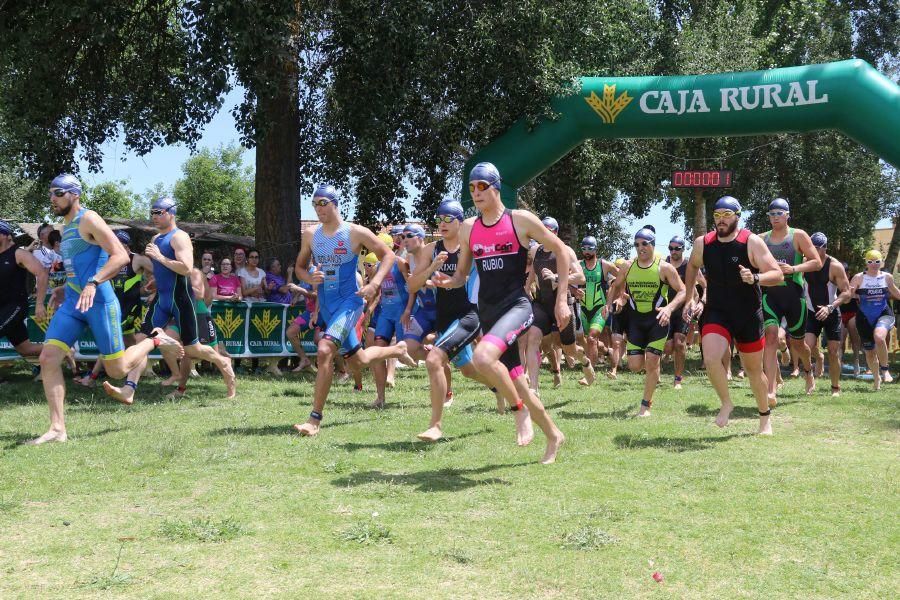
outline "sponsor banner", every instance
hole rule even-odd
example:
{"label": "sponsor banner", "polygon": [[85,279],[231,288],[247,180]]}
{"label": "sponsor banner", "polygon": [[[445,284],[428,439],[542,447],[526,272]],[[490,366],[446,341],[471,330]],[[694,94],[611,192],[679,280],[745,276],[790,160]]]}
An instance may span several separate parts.
{"label": "sponsor banner", "polygon": [[[250,304],[243,302],[223,302],[215,301],[211,311],[219,342],[224,343],[230,355],[237,358],[248,358],[264,356],[293,356],[294,352],[286,335],[287,328],[302,311],[301,307],[287,306],[282,304],[262,302]],[[89,329],[85,329],[75,346],[75,355],[77,360],[92,360],[98,357],[97,346]],[[33,302],[29,309],[27,328],[31,341],[42,343],[50,320],[38,323],[33,319],[34,307]],[[13,360],[20,357],[6,338],[0,337],[0,360]],[[302,339],[303,350],[308,354],[315,354],[316,349],[311,331],[306,330]],[[160,358],[158,351],[154,351],[150,357]]]}

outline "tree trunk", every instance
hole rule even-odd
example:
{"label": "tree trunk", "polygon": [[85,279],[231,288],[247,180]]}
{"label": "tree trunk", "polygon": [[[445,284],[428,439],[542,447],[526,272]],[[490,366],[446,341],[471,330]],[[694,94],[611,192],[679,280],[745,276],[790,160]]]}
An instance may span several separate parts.
{"label": "tree trunk", "polygon": [[893,273],[897,264],[898,256],[900,253],[900,212],[893,218],[894,228],[891,240],[884,263],[885,267],[883,268],[888,272]]}
{"label": "tree trunk", "polygon": [[[256,132],[255,216],[256,244],[262,258],[278,257],[286,274],[293,267],[299,248],[300,233],[299,120],[298,55],[292,39],[286,39],[286,47],[274,53],[271,60],[278,62],[268,72],[280,79],[268,95],[259,95],[257,101],[258,118],[266,125]],[[296,24],[299,33],[299,9]]]}
{"label": "tree trunk", "polygon": [[702,189],[695,189],[694,194],[694,216],[692,237],[696,238],[704,235],[707,231],[707,222],[705,201]]}

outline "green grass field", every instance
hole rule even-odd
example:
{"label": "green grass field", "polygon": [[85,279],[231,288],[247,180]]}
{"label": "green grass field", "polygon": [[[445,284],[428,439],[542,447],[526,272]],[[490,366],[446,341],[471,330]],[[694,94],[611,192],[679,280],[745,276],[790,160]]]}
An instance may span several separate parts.
{"label": "green grass field", "polygon": [[833,400],[823,379],[818,396],[803,396],[800,380],[789,380],[774,418],[774,438],[754,437],[757,417],[747,382],[735,382],[736,417],[724,431],[711,425],[719,403],[701,372],[690,371],[682,392],[674,392],[668,365],[650,419],[634,419],[643,378],[629,374],[585,390],[570,371],[561,389],[553,390],[545,373],[543,398],[568,439],[555,466],[539,466],[545,439],[539,434],[527,449],[515,446],[512,416],[495,414],[493,396],[456,376],[456,401],[445,415],[446,440],[431,446],[413,438],[427,426],[428,406],[425,371],[401,371],[385,412],[366,409],[375,394],[368,378],[364,394],[336,384],[320,436],[301,440],[290,427],[309,413],[311,380],[244,378],[235,401],[224,401],[222,381],[209,377],[193,381],[188,398],[166,402],[156,379],[145,380],[132,409],[108,401],[99,393],[69,386],[68,443],[33,448],[18,444],[47,430],[47,411],[41,389],[21,370],[8,374],[0,396],[0,598],[100,597],[505,598],[773,598],[896,598],[900,563],[898,471],[900,439],[900,384],[872,393],[869,383],[846,380],[844,396]]}

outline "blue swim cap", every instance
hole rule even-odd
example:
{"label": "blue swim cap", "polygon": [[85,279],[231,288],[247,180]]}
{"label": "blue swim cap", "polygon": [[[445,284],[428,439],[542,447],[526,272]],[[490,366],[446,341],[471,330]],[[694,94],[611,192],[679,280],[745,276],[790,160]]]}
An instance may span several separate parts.
{"label": "blue swim cap", "polygon": [[645,227],[641,229],[635,234],[634,239],[637,240],[643,240],[648,242],[655,247],[655,232]]}
{"label": "blue swim cap", "polygon": [[593,236],[588,235],[584,237],[581,243],[582,249],[589,249],[596,250],[598,244],[597,239]]}
{"label": "blue swim cap", "polygon": [[642,229],[647,229],[651,231],[652,231],[655,235],[656,231],[655,227],[651,224],[646,224],[642,226]]}
{"label": "blue swim cap", "polygon": [[7,222],[3,220],[0,220],[0,234],[3,234],[11,236],[13,235],[13,229],[11,225]]}
{"label": "blue swim cap", "polygon": [[71,174],[60,174],[51,181],[50,188],[58,188],[70,192],[79,196],[82,194],[82,186],[78,178]]}
{"label": "blue swim cap", "polygon": [[822,248],[826,247],[828,242],[827,238],[825,234],[821,232],[817,232],[811,235],[811,240],[814,247],[818,248]]}
{"label": "blue swim cap", "polygon": [[669,244],[673,244],[678,245],[684,247],[685,245],[685,240],[680,236],[676,235],[670,239]]}
{"label": "blue swim cap", "polygon": [[548,216],[542,220],[542,224],[548,229],[554,232],[554,233],[558,231],[559,227],[558,223],[556,219]]}
{"label": "blue swim cap", "polygon": [[409,224],[404,227],[403,232],[405,234],[414,233],[416,237],[423,238],[425,237],[425,233],[424,229],[420,226],[416,224]]}
{"label": "blue swim cap", "polygon": [[176,214],[176,203],[174,199],[168,196],[164,196],[166,197],[161,197],[155,200],[151,206],[151,210],[164,210],[172,215]]}
{"label": "blue swim cap", "polygon": [[453,217],[460,221],[464,221],[464,211],[461,203],[453,199],[449,198],[443,200],[438,207],[436,213],[437,215],[441,216],[445,215]]}
{"label": "blue swim cap", "polygon": [[741,204],[737,199],[731,196],[723,196],[718,199],[714,205],[713,210],[731,210],[737,214],[741,214]]}
{"label": "blue swim cap", "polygon": [[471,171],[469,177],[469,181],[485,181],[500,191],[501,185],[501,178],[498,169],[492,163],[486,162],[482,162],[475,165]]}
{"label": "blue swim cap", "polygon": [[790,212],[789,204],[786,199],[780,198],[775,198],[769,205],[768,210],[782,210]]}
{"label": "blue swim cap", "polygon": [[320,184],[316,189],[313,195],[314,198],[326,198],[336,205],[338,204],[339,199],[339,195],[336,189],[331,184]]}
{"label": "blue swim cap", "polygon": [[395,236],[403,234],[405,225],[393,225],[395,226],[391,226],[389,232],[392,237]]}
{"label": "blue swim cap", "polygon": [[126,245],[129,245],[131,240],[130,235],[123,229],[119,229],[114,231],[115,235],[119,241]]}

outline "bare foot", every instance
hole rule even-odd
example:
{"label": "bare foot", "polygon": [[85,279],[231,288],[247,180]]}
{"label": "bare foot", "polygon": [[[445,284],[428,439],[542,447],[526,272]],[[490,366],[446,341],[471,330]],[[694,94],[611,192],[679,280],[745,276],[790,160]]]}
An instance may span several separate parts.
{"label": "bare foot", "polygon": [[165,400],[177,400],[183,398],[187,392],[176,389],[171,392],[165,396]]}
{"label": "bare foot", "polygon": [[131,387],[126,385],[121,387],[122,388],[114,386],[108,381],[104,381],[103,387],[106,394],[115,400],[126,405],[132,405],[133,403],[135,390]]}
{"label": "bare foot", "polygon": [[265,372],[276,377],[281,377],[283,374],[277,366],[273,365],[268,366]]}
{"label": "bare foot", "polygon": [[420,440],[428,442],[435,442],[441,439],[443,435],[440,426],[433,426],[424,432],[415,436]]}
{"label": "bare foot", "polygon": [[611,380],[615,380],[617,379],[617,375],[616,371],[611,371],[607,372],[607,378]]}
{"label": "bare foot", "polygon": [[639,412],[636,416],[639,417],[650,417],[651,415],[651,408],[642,404],[640,407]]}
{"label": "bare foot", "polygon": [[558,432],[557,436],[553,438],[548,438],[545,453],[540,463],[545,465],[554,463],[558,452],[560,448],[565,442],[565,436],[560,432]]}
{"label": "bare foot", "polygon": [[793,369],[790,375],[791,377],[798,378],[800,374],[799,368]]}
{"label": "bare foot", "polygon": [[293,426],[295,430],[297,430],[300,435],[306,437],[312,437],[316,436],[319,432],[320,426],[319,424],[311,420],[303,424],[296,424]]}
{"label": "bare foot", "polygon": [[526,446],[531,443],[534,437],[534,432],[533,427],[528,409],[523,406],[521,409],[515,412],[516,429],[517,439],[517,445],[522,446]]}
{"label": "bare foot", "polygon": [[306,361],[301,362],[297,367],[292,370],[293,373],[297,373],[305,371],[316,372],[315,368],[309,360],[304,360]]}
{"label": "bare foot", "polygon": [[24,442],[27,445],[41,445],[46,443],[59,442],[67,442],[67,433],[64,431],[59,431],[51,429],[40,437]]}
{"label": "bare foot", "polygon": [[816,388],[816,384],[815,377],[812,371],[806,373],[806,395],[812,395]]}
{"label": "bare foot", "polygon": [[404,341],[400,341],[394,346],[403,353],[396,357],[400,363],[412,368],[418,367],[418,363],[408,354],[407,350],[407,346]]}
{"label": "bare foot", "polygon": [[760,421],[759,426],[758,435],[771,436],[773,435],[773,432],[771,422],[771,415],[767,415],[763,416],[760,416]]}
{"label": "bare foot", "polygon": [[733,403],[730,400],[723,402],[719,412],[716,417],[715,422],[716,426],[722,428],[728,425],[729,419],[734,407]]}
{"label": "bare foot", "polygon": [[96,383],[96,380],[91,378],[90,376],[86,376],[82,378],[77,377],[73,379],[74,382],[82,386],[90,388],[94,387]]}
{"label": "bare foot", "polygon": [[770,409],[776,407],[778,402],[777,400],[777,396],[775,395],[767,395],[767,402],[768,406]]}
{"label": "bare foot", "polygon": [[443,405],[446,408],[452,406],[454,398],[453,393],[452,391],[448,391]]}
{"label": "bare foot", "polygon": [[232,361],[230,358],[226,358],[226,365],[221,370],[222,375],[226,386],[226,399],[233,399],[236,395],[236,376],[232,366]]}
{"label": "bare foot", "polygon": [[682,388],[682,379],[677,377],[674,381],[673,389],[677,390],[681,390]]}
{"label": "bare foot", "polygon": [[394,379],[387,379],[385,383],[387,388],[392,389],[394,389],[395,385],[395,383]]}
{"label": "bare foot", "polygon": [[372,402],[369,406],[369,408],[379,410],[381,410],[385,408],[385,400],[383,399],[376,399],[376,400]]}
{"label": "bare foot", "polygon": [[881,374],[882,376],[882,380],[886,383],[892,383],[894,379],[893,378],[889,371],[885,370],[882,370]]}
{"label": "bare foot", "polygon": [[590,363],[586,366],[582,368],[583,372],[585,376],[584,380],[588,386],[592,385],[596,379],[596,375],[593,367]]}
{"label": "bare foot", "polygon": [[161,353],[166,357],[171,357],[179,360],[184,357],[184,349],[181,343],[168,335],[160,328],[153,329],[155,333],[154,339],[158,341],[158,347]]}
{"label": "bare foot", "polygon": [[557,372],[553,374],[553,385],[554,389],[556,389],[560,387],[562,382],[561,372]]}
{"label": "bare foot", "polygon": [[744,379],[745,377],[745,371],[742,369],[738,371],[737,375],[738,379]]}
{"label": "bare foot", "polygon": [[839,386],[832,386],[831,391],[832,389],[832,397],[839,397],[840,395],[841,390]]}

